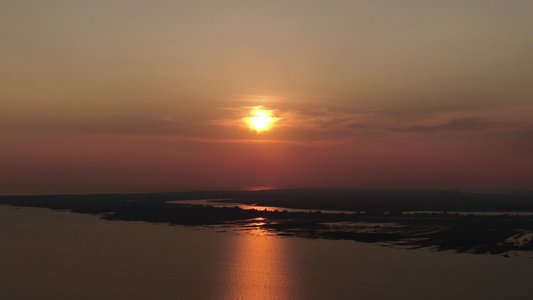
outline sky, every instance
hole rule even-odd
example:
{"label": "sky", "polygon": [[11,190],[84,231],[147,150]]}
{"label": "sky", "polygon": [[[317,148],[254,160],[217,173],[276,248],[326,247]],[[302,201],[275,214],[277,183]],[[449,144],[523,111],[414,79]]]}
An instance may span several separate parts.
{"label": "sky", "polygon": [[[173,187],[177,190],[322,187],[487,190],[533,190],[533,2],[528,0],[414,1],[276,1],[165,1],[97,1],[3,1],[0,9],[0,185]],[[256,109],[266,110],[274,120],[269,129],[257,132],[246,121]]]}

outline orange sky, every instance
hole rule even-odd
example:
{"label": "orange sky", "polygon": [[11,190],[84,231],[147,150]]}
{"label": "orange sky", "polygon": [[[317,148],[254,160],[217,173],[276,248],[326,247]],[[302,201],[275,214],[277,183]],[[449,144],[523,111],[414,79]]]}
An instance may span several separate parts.
{"label": "orange sky", "polygon": [[[0,185],[86,185],[169,186],[178,189],[245,188],[251,186],[295,187],[354,187],[480,189],[531,189],[533,182],[533,39],[531,33],[533,4],[529,1],[467,1],[460,3],[445,1],[218,1],[133,1],[124,4],[106,1],[6,1],[0,11],[0,66]],[[276,122],[269,130],[259,133],[249,128],[244,120],[256,106],[270,111]]]}

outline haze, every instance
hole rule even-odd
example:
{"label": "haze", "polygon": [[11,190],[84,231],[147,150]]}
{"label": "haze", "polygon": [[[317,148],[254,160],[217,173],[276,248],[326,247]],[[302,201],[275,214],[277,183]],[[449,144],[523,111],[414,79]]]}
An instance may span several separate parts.
{"label": "haze", "polygon": [[[84,185],[171,186],[182,189],[245,188],[253,186],[290,187],[420,188],[530,190],[533,183],[533,18],[533,2],[527,1],[153,1],[2,1],[0,13],[0,185]],[[277,120],[270,130],[257,133],[242,120],[257,106],[270,111]]]}

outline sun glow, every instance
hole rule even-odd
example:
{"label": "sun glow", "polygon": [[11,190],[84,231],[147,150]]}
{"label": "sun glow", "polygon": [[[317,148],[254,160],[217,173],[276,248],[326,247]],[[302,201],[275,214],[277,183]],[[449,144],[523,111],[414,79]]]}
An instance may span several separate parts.
{"label": "sun glow", "polygon": [[277,118],[273,117],[271,111],[267,110],[258,109],[254,109],[251,113],[252,117],[245,118],[245,120],[248,124],[250,128],[258,132],[262,132],[270,129]]}

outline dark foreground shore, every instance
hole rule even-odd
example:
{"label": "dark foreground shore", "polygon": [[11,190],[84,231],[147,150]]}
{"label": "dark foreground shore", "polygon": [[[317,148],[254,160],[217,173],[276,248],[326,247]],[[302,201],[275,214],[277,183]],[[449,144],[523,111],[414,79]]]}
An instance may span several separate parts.
{"label": "dark foreground shore", "polygon": [[[447,192],[396,192],[333,190],[279,190],[254,192],[198,192],[176,193],[134,194],[18,196],[0,196],[0,204],[19,206],[39,207],[83,213],[100,214],[102,219],[169,223],[173,225],[206,226],[211,225],[237,227],[245,229],[258,229],[274,235],[311,238],[351,240],[412,248],[428,247],[439,250],[453,250],[459,252],[505,254],[510,251],[533,251],[533,216],[514,214],[489,215],[447,213],[447,211],[505,211],[522,212],[533,211],[533,201],[530,194],[486,194]],[[173,203],[167,201],[187,200],[192,199],[223,199],[218,201],[309,209],[330,209],[352,211],[352,213],[299,212],[246,210],[236,207],[223,208],[210,206]],[[438,213],[426,213],[404,214],[405,211],[442,211]]]}

